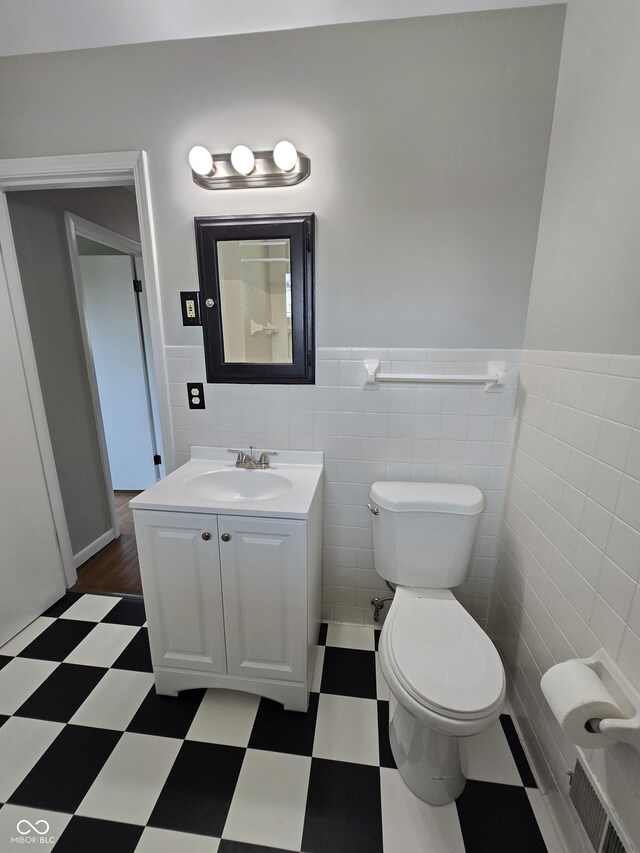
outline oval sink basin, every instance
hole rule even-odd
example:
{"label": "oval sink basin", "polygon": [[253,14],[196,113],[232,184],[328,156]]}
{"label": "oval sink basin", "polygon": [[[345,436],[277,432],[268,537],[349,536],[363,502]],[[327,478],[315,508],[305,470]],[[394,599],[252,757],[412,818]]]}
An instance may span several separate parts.
{"label": "oval sink basin", "polygon": [[277,497],[292,488],[289,479],[270,471],[240,470],[229,470],[208,472],[191,478],[185,481],[185,489],[195,496],[207,500],[229,502],[258,501]]}

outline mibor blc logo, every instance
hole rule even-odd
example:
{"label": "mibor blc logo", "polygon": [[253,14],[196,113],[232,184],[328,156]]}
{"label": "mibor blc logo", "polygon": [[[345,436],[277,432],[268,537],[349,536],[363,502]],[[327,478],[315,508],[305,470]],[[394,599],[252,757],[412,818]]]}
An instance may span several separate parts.
{"label": "mibor blc logo", "polygon": [[49,835],[50,826],[48,822],[43,819],[37,820],[33,823],[26,819],[21,819],[16,826],[17,836],[11,838],[11,844],[54,844],[55,837]]}

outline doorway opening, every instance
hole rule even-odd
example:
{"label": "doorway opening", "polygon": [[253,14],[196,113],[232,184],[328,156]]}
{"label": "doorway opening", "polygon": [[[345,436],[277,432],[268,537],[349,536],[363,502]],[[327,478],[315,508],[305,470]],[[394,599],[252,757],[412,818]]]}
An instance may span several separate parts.
{"label": "doorway opening", "polygon": [[124,152],[120,154],[42,158],[20,161],[0,161],[0,242],[38,440],[67,586],[76,590],[138,595],[142,593],[129,500],[173,468],[173,459],[162,324],[144,152]]}
{"label": "doorway opening", "polygon": [[99,590],[138,594],[142,593],[132,513],[128,506],[129,500],[164,476],[162,441],[154,365],[150,348],[151,332],[143,263],[140,243],[67,211],[64,215],[68,245],[104,477],[114,539],[76,567],[79,579],[73,588],[78,591]]}

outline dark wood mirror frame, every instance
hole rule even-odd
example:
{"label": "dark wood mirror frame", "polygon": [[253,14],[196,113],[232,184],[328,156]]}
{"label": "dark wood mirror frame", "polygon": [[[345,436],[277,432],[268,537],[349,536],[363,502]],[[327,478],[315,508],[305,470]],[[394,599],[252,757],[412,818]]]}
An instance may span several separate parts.
{"label": "dark wood mirror frame", "polygon": [[[207,383],[314,384],[315,378],[314,290],[314,267],[315,217],[313,213],[214,217],[195,217],[195,225]],[[217,246],[218,241],[273,239],[290,239],[292,338],[292,363],[256,363],[226,362],[224,356],[224,335]],[[212,307],[207,307],[207,300],[213,301]]]}

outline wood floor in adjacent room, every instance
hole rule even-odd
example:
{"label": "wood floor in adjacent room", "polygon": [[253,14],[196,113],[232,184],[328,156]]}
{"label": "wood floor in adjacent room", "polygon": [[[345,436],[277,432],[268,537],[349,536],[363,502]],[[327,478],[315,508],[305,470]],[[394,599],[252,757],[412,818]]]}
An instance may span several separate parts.
{"label": "wood floor in adjacent room", "polygon": [[139,491],[116,491],[115,495],[120,531],[120,537],[110,543],[77,569],[78,579],[72,590],[84,592],[92,591],[121,593],[142,595],[142,589],[133,521],[133,515],[127,504]]}

